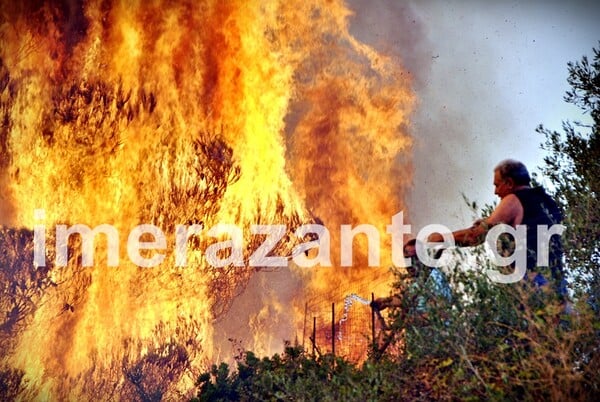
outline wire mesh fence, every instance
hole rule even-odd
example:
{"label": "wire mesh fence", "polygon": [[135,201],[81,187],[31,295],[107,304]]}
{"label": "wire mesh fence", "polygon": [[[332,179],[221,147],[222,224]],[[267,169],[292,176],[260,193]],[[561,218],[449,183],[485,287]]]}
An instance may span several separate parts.
{"label": "wire mesh fence", "polygon": [[307,298],[305,305],[302,343],[305,350],[314,355],[319,355],[331,353],[355,362],[364,361],[378,343],[378,336],[383,328],[381,317],[371,306],[371,302],[377,295],[367,289],[374,284],[356,286],[353,292],[347,294],[343,297],[334,298],[334,301],[321,297]]}

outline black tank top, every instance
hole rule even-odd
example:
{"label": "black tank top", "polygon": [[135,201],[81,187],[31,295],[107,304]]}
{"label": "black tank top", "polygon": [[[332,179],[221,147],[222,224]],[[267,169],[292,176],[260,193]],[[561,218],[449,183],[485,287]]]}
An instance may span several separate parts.
{"label": "black tank top", "polygon": [[[523,210],[523,218],[521,224],[526,225],[527,229],[527,269],[535,269],[537,262],[537,229],[538,225],[546,225],[549,227],[553,225],[562,223],[563,218],[559,208],[555,201],[548,195],[542,187],[536,187],[519,190],[514,192],[522,204]],[[562,259],[563,251],[560,236],[555,235],[550,238],[549,247],[549,265],[554,279],[562,279]]]}

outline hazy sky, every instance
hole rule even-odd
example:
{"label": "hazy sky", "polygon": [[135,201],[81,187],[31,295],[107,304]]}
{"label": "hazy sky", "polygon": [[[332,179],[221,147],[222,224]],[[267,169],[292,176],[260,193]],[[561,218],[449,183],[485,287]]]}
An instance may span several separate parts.
{"label": "hazy sky", "polygon": [[417,141],[414,154],[416,170],[411,215],[416,227],[431,223],[443,223],[454,229],[469,222],[470,214],[461,198],[461,193],[481,203],[493,201],[492,171],[497,162],[508,157],[522,160],[533,170],[542,163],[544,154],[539,146],[544,138],[534,132],[539,123],[560,131],[564,119],[582,119],[579,111],[562,100],[567,88],[567,62],[580,60],[584,54],[591,56],[593,47],[599,48],[600,32],[600,5],[594,2],[522,1],[489,2],[485,1],[353,1],[349,2],[357,11],[352,27],[358,36],[382,49],[396,54],[415,77],[415,88],[419,103],[413,126],[413,133]]}

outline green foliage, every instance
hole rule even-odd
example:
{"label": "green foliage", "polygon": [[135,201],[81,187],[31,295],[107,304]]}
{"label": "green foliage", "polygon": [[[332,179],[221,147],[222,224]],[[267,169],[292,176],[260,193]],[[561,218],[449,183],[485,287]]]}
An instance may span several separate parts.
{"label": "green foliage", "polygon": [[[566,314],[563,305],[555,294],[523,283],[505,285],[492,283],[485,274],[486,269],[494,268],[482,257],[483,249],[475,249],[478,269],[464,269],[465,256],[458,255],[449,274],[453,287],[453,297],[450,305],[437,298],[429,302],[426,314],[405,314],[412,309],[401,275],[395,287],[404,295],[403,304],[391,314],[389,335],[393,340],[385,353],[389,354],[395,342],[403,347],[396,359],[396,369],[414,391],[412,394],[396,389],[395,400],[423,399],[428,400],[451,399],[481,400],[490,398],[504,400],[563,400],[568,399],[587,400],[600,391],[599,362],[592,346],[597,339],[593,318],[586,302],[576,305],[577,314]],[[425,288],[421,294],[426,297],[431,296]]]}
{"label": "green foliage", "polygon": [[[228,364],[215,365],[198,379],[199,392],[195,401],[246,401],[255,400],[278,401],[310,401],[465,400],[592,400],[600,391],[600,359],[592,346],[597,340],[597,324],[587,303],[577,303],[577,314],[566,314],[553,294],[522,285],[499,285],[490,282],[482,271],[456,269],[450,276],[454,290],[452,303],[429,303],[426,314],[413,310],[407,314],[400,312],[410,304],[399,307],[390,314],[389,327],[380,343],[388,347],[360,365],[329,355],[312,357],[299,347],[287,346],[283,355],[260,358],[248,351],[237,361],[237,370],[231,372]],[[406,286],[400,276],[398,286]]]}
{"label": "green foliage", "polygon": [[600,50],[593,48],[593,58],[591,62],[585,55],[580,62],[568,63],[569,75],[568,81],[572,89],[565,95],[565,101],[576,106],[591,118],[591,123],[563,121],[563,134],[539,126],[537,131],[545,136],[544,149],[548,151],[543,172],[551,181],[554,187],[554,197],[561,205],[565,212],[565,223],[567,230],[563,237],[566,244],[567,261],[577,297],[588,295],[593,306],[598,310],[598,301],[600,297],[600,273],[598,269],[600,261],[600,85]]}
{"label": "green foliage", "polygon": [[375,400],[384,386],[374,365],[367,365],[361,370],[346,360],[328,355],[313,357],[306,354],[301,347],[287,346],[283,355],[276,355],[259,359],[251,352],[246,352],[237,363],[237,371],[231,373],[227,364],[213,365],[210,371],[201,375],[197,383],[200,388],[198,396],[194,401],[249,401],[260,400],[264,401],[307,400],[333,401],[338,400]]}

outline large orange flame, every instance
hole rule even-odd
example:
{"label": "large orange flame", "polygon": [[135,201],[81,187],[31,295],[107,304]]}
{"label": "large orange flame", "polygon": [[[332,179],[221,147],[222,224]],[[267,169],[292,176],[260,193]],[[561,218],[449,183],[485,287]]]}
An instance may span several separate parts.
{"label": "large orange flame", "polygon": [[[369,223],[379,228],[383,261],[380,268],[367,268],[365,239],[356,238],[354,267],[303,269],[306,288],[296,296],[296,318],[300,327],[307,295],[336,301],[353,290],[387,292],[391,262],[385,226],[404,205],[404,197],[411,179],[410,140],[406,130],[413,103],[409,79],[397,63],[360,42],[348,32],[349,10],[341,0],[279,1],[104,1],[35,3],[3,2],[0,23],[0,98],[3,123],[0,129],[0,183],[5,189],[0,200],[3,248],[14,243],[15,253],[5,253],[2,270],[8,281],[23,275],[22,294],[13,289],[2,298],[2,311],[19,318],[2,325],[2,370],[21,370],[28,385],[19,395],[24,399],[98,397],[131,399],[144,393],[176,398],[191,389],[196,374],[215,358],[213,320],[224,312],[255,270],[250,267],[211,268],[202,252],[210,241],[201,235],[189,241],[187,267],[174,267],[175,225],[233,223],[244,229],[245,260],[259,241],[247,231],[251,224],[285,224],[290,229],[319,219],[332,231],[332,260],[339,266],[339,225]],[[54,267],[53,229],[57,224],[96,226],[105,223],[117,227],[120,238],[120,265],[107,266],[104,236],[97,236],[94,267],[82,267],[76,238],[69,246],[73,255],[66,267]],[[153,223],[167,234],[166,260],[156,268],[139,268],[125,256],[127,233],[140,223]],[[42,224],[47,228],[48,267],[32,268],[31,229]],[[264,331],[255,319],[248,327],[254,334]],[[277,249],[282,255],[291,249],[291,240]],[[273,306],[271,314],[283,314],[283,309]],[[33,214],[41,208],[46,216]]]}

